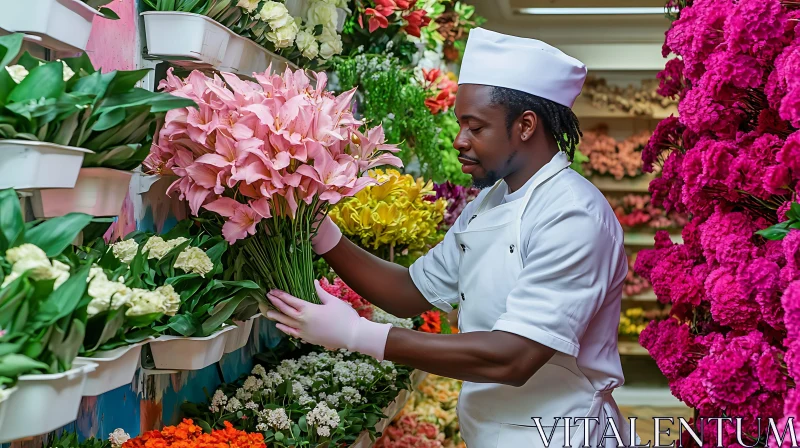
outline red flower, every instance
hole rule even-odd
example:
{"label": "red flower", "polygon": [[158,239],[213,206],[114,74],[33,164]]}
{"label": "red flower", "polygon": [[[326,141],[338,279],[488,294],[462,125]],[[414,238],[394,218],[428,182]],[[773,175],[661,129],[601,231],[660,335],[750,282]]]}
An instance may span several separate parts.
{"label": "red flower", "polygon": [[430,17],[427,17],[427,11],[419,9],[421,10],[415,10],[404,16],[403,17],[408,23],[404,28],[406,32],[410,35],[417,37],[421,37],[421,28],[428,25],[430,22]]}
{"label": "red flower", "polygon": [[441,333],[441,316],[439,310],[432,310],[424,313],[420,316],[424,321],[423,325],[420,326],[419,331],[437,334]]}
{"label": "red flower", "polygon": [[366,8],[365,13],[369,18],[369,32],[371,33],[380,28],[388,28],[388,16],[392,15],[398,7],[394,0],[375,0],[376,8]]}

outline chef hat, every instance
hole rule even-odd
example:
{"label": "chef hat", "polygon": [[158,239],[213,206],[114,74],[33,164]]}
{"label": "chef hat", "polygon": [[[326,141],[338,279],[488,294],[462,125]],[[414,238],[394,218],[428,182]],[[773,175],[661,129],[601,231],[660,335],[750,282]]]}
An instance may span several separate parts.
{"label": "chef hat", "polygon": [[545,43],[538,40],[506,35],[480,28],[470,31],[459,75],[459,84],[475,84],[502,87],[526,92],[571,108],[581,91],[587,72],[585,65],[580,61]]}

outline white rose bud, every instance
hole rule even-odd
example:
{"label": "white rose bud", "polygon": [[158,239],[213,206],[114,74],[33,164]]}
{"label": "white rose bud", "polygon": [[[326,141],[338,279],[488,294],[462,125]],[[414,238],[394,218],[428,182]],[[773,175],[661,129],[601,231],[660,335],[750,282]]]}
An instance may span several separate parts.
{"label": "white rose bud", "polygon": [[267,1],[260,11],[259,16],[261,20],[268,23],[273,30],[277,30],[290,24],[294,19],[292,18],[284,4],[272,1]]}

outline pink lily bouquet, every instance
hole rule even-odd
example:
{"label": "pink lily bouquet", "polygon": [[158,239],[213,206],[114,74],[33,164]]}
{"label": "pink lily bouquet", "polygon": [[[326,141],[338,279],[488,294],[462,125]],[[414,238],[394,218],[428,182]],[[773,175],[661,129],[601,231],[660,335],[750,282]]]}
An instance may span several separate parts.
{"label": "pink lily bouquet", "polygon": [[188,200],[192,215],[201,216],[200,221],[222,235],[237,251],[231,266],[238,276],[254,280],[265,289],[277,288],[308,301],[317,302],[313,279],[311,239],[330,206],[378,182],[367,174],[371,168],[382,165],[402,166],[400,159],[393,154],[400,149],[386,143],[382,126],[363,130],[363,123],[355,119],[351,109],[355,89],[336,96],[325,90],[327,79],[325,73],[315,73],[316,82],[313,86],[305,72],[288,70],[282,75],[254,74],[256,82],[244,80],[230,73],[222,73],[211,78],[195,70],[184,81],[170,71],[158,87],[176,96],[193,100],[199,106],[169,111],[144,164],[154,173],[175,175],[180,178],[171,185],[169,192],[179,192],[181,200]]}

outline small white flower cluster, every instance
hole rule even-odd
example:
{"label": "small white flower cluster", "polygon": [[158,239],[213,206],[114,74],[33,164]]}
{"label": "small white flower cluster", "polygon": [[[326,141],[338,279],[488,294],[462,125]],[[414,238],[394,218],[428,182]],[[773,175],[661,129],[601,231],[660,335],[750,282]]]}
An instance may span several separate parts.
{"label": "small white flower cluster", "polygon": [[[29,72],[24,66],[20,65],[14,65],[10,66],[6,66],[5,68],[14,82],[17,84],[19,84],[28,76]],[[76,74],[65,62],[61,60],[56,60],[62,63],[63,67],[62,72],[63,79],[65,82],[72,78]],[[39,63],[40,66],[46,63],[41,61]]]}
{"label": "small white flower cluster", "polygon": [[317,435],[324,437],[329,437],[331,434],[331,430],[337,428],[340,422],[339,416],[335,409],[330,409],[326,403],[327,402],[320,402],[313,410],[306,415],[306,421],[311,426],[316,427]]}
{"label": "small white flower cluster", "polygon": [[288,416],[284,408],[280,408],[276,409],[265,409],[257,414],[258,420],[259,422],[256,429],[263,432],[271,428],[277,430],[286,430],[290,428],[292,422]]}
{"label": "small white flower cluster", "polygon": [[12,264],[11,272],[4,280],[0,287],[4,287],[11,283],[24,273],[29,271],[29,278],[36,280],[55,280],[54,289],[56,289],[64,283],[70,276],[70,269],[67,265],[56,260],[50,260],[42,249],[33,244],[26,243],[21,245],[7,250],[5,256],[7,261]]}
{"label": "small white flower cluster", "polygon": [[399,318],[377,307],[374,307],[373,312],[372,321],[378,323],[391,323],[394,327],[399,328],[413,329],[413,319],[407,319]]}
{"label": "small white flower cluster", "polygon": [[212,412],[216,413],[221,411],[225,409],[228,399],[224,392],[219,388],[214,394],[211,401],[209,408]]}
{"label": "small white flower cluster", "polygon": [[129,434],[125,432],[122,428],[116,428],[113,432],[109,434],[109,438],[108,439],[111,444],[112,448],[121,448],[123,444],[131,438]]}
{"label": "small white flower cluster", "polygon": [[[193,246],[189,246],[179,253],[174,264],[174,267],[188,273],[200,274],[203,277],[214,269],[214,264],[208,256],[202,249]],[[180,237],[165,241],[161,237],[155,236],[151,236],[146,242],[141,251],[147,253],[148,259],[161,259],[173,249],[188,241],[185,237]],[[115,257],[125,264],[130,264],[139,250],[139,245],[133,239],[128,239],[112,244],[111,248]]]}

